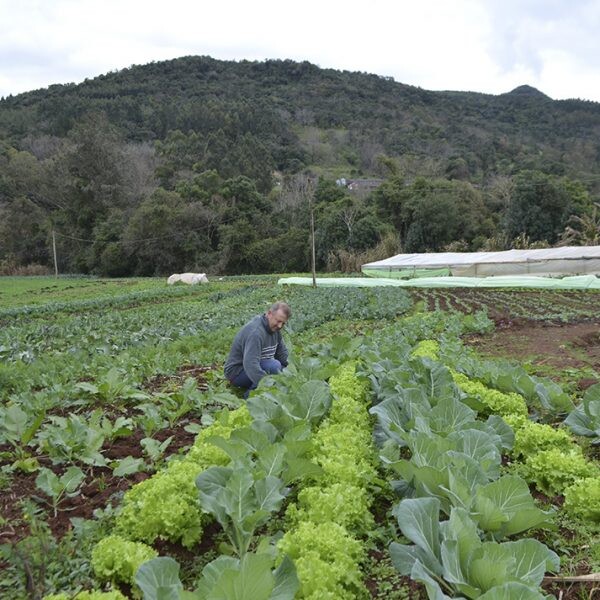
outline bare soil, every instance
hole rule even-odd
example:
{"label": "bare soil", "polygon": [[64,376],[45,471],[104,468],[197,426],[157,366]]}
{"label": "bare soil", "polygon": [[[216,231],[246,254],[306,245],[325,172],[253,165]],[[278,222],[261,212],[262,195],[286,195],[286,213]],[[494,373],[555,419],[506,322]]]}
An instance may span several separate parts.
{"label": "bare soil", "polygon": [[577,370],[585,370],[588,375],[578,378],[576,382],[578,388],[583,390],[600,380],[600,314],[596,320],[565,324],[548,324],[520,319],[504,319],[497,321],[496,331],[484,336],[470,336],[466,341],[482,355],[508,358],[530,363],[544,372],[559,374],[570,368],[577,378]]}
{"label": "bare soil", "polygon": [[[97,508],[104,508],[111,502],[118,501],[123,493],[133,485],[151,476],[151,471],[143,471],[127,476],[114,476],[111,469],[107,467],[93,467],[79,464],[86,474],[86,478],[79,494],[71,498],[64,498],[60,501],[56,515],[51,511],[49,499],[35,485],[37,473],[30,474],[18,472],[12,473],[9,487],[0,490],[0,544],[7,542],[17,542],[29,533],[29,526],[22,521],[22,500],[29,498],[34,498],[47,508],[47,520],[53,534],[59,539],[72,527],[70,518],[77,517],[90,519]],[[207,389],[206,373],[215,366],[184,365],[173,375],[161,375],[148,380],[144,387],[154,391],[167,391],[181,386],[187,377],[195,378],[200,390]],[[110,462],[130,456],[134,458],[144,458],[143,451],[140,441],[147,436],[140,430],[136,430],[131,435],[111,441],[106,440],[101,452]],[[200,424],[198,419],[184,418],[173,427],[160,430],[152,437],[161,442],[172,436],[171,441],[165,452],[165,458],[184,450],[193,444],[196,434],[185,431],[184,426],[191,423]],[[53,465],[46,456],[37,456],[38,461],[41,466],[52,469],[60,477],[68,465]],[[8,445],[0,445],[0,452],[8,456],[11,449]],[[66,414],[70,411],[54,410],[52,414]],[[136,414],[136,410],[130,409],[130,416]]]}

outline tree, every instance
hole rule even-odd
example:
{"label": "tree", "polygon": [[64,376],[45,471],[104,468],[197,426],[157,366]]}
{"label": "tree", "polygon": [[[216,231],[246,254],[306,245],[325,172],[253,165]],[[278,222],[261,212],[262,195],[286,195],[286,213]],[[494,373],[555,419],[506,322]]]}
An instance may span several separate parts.
{"label": "tree", "polygon": [[178,194],[159,188],[151,197],[141,203],[130,219],[123,234],[122,240],[127,253],[132,256],[135,274],[145,276],[163,275],[172,272],[182,272],[185,263],[182,248],[185,231],[182,227],[184,223],[182,216],[184,203]]}
{"label": "tree", "polygon": [[53,226],[61,238],[61,254],[66,262],[63,268],[72,272],[88,272],[94,268],[90,244],[93,240],[94,228],[107,218],[112,208],[124,209],[128,203],[123,174],[128,165],[123,150],[123,142],[116,130],[109,122],[104,113],[89,113],[77,122],[69,135],[69,140],[60,153],[47,162],[48,201],[57,207],[51,214]]}
{"label": "tree", "polygon": [[481,193],[469,184],[459,181],[417,179],[407,192],[409,196],[403,207],[403,219],[407,226],[404,242],[405,250],[409,252],[439,251],[453,241],[464,240],[468,243],[481,234],[490,234],[492,224],[486,212]]}
{"label": "tree", "polygon": [[369,201],[375,206],[378,216],[384,221],[392,224],[403,240],[406,230],[406,224],[404,218],[405,211],[403,207],[410,196],[402,176],[394,175],[385,181],[375,190],[372,193]]}
{"label": "tree", "polygon": [[32,201],[22,196],[12,201],[0,210],[0,258],[10,258],[19,265],[37,264],[46,265],[51,264],[49,252],[48,220],[46,212]]}
{"label": "tree", "polygon": [[559,246],[574,245],[600,245],[600,203],[595,202],[592,210],[582,216],[576,215],[571,215],[567,225],[560,238]]}
{"label": "tree", "polygon": [[514,179],[514,189],[506,213],[506,235],[511,239],[517,238],[520,234],[526,235],[532,242],[545,240],[551,245],[557,242],[559,236],[564,229],[573,207],[573,196],[569,191],[569,187],[553,176],[545,174],[539,171],[521,171]]}

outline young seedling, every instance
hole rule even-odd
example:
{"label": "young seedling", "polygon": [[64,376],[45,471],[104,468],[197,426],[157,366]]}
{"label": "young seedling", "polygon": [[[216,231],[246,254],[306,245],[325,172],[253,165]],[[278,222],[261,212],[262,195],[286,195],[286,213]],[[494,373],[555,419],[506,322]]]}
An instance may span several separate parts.
{"label": "young seedling", "polygon": [[54,472],[49,469],[42,467],[36,479],[36,486],[51,498],[51,502],[55,518],[58,512],[58,505],[64,497],[73,497],[79,494],[79,488],[85,477],[85,473],[78,467],[70,466],[61,477],[57,476]]}

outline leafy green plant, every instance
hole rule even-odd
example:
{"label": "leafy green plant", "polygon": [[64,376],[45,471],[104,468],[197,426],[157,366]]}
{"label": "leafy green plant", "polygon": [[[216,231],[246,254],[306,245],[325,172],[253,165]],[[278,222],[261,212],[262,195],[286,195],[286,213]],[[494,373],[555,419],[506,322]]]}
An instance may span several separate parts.
{"label": "leafy green plant", "polygon": [[315,524],[309,521],[304,521],[283,536],[277,545],[279,550],[292,559],[296,567],[301,586],[298,598],[317,600],[324,598],[335,598],[341,600],[354,600],[368,596],[363,583],[360,564],[364,559],[365,550],[360,541],[352,537],[344,527],[333,522]]}
{"label": "leafy green plant", "polygon": [[147,466],[142,458],[136,458],[132,456],[127,456],[122,459],[118,459],[110,464],[113,470],[113,475],[117,477],[122,477],[147,470]]}
{"label": "leafy green plant", "polygon": [[371,431],[342,423],[328,422],[324,427],[320,428],[314,436],[313,461],[322,468],[323,474],[319,479],[321,485],[328,485],[340,482],[361,487],[373,481],[376,476],[373,464],[375,455],[371,441]]}
{"label": "leafy green plant", "polygon": [[167,393],[155,394],[152,399],[159,401],[161,412],[167,419],[171,428],[182,417],[195,409],[199,409],[207,398],[198,390],[197,381],[192,377],[188,377],[179,390]]}
{"label": "leafy green plant", "polygon": [[520,426],[515,427],[515,442],[512,452],[512,456],[516,458],[523,457],[531,457],[537,452],[554,449],[566,452],[570,451],[574,446],[574,442],[570,434],[564,429],[559,429],[546,424],[542,424],[527,420],[524,420]]}
{"label": "leafy green plant", "polygon": [[457,372],[453,372],[453,379],[465,394],[463,401],[476,410],[484,414],[496,414],[501,416],[518,414],[527,416],[528,408],[524,398],[519,394],[512,392],[505,393],[494,389],[489,388],[480,382],[470,379],[466,375]]}
{"label": "leafy green plant", "polygon": [[391,542],[390,551],[394,565],[400,573],[424,584],[430,598],[445,598],[445,592],[454,595],[459,594],[470,599],[478,598],[515,599],[524,597],[543,598],[538,588],[546,571],[556,571],[560,568],[558,556],[535,539],[524,539],[513,542],[482,542],[475,524],[463,509],[452,508],[448,521],[439,522],[440,502],[434,498],[403,499],[393,510],[402,534],[415,545],[408,545]]}
{"label": "leafy green plant", "polygon": [[142,429],[146,437],[152,437],[155,433],[164,428],[168,425],[168,419],[163,414],[160,406],[147,402],[136,406],[136,409],[140,414],[135,417],[135,421]]}
{"label": "leafy green plant", "polygon": [[283,433],[302,422],[313,424],[317,423],[327,412],[331,405],[331,395],[327,384],[323,381],[310,380],[290,389],[283,388],[279,389],[272,388],[250,398],[247,403],[249,412],[255,420],[270,423],[279,431]]}
{"label": "leafy green plant", "polygon": [[151,543],[158,538],[179,541],[186,547],[190,547],[198,541],[209,518],[201,510],[195,479],[203,470],[213,465],[226,465],[231,460],[222,449],[207,441],[213,437],[228,438],[235,429],[248,425],[251,420],[247,407],[243,406],[234,411],[223,410],[216,417],[214,423],[202,430],[185,458],[169,463],[166,469],[161,470],[148,479],[134,486],[125,494],[121,511],[117,519],[116,532],[126,538]]}
{"label": "leafy green plant", "polygon": [[67,417],[57,416],[50,416],[50,423],[45,425],[38,433],[37,440],[41,451],[47,453],[55,464],[80,461],[88,465],[105,466],[106,460],[100,451],[104,443],[105,434],[100,424],[101,414],[96,411],[88,419],[77,414],[71,414]]}
{"label": "leafy green plant", "polygon": [[575,434],[584,436],[597,438],[592,442],[600,444],[600,384],[595,384],[587,389],[582,398],[581,402],[567,417],[564,422]]}
{"label": "leafy green plant", "polygon": [[546,512],[537,507],[527,484],[523,479],[513,476],[504,476],[493,482],[476,488],[474,497],[463,488],[463,505],[479,528],[495,540],[499,540],[533,528],[546,527],[552,523],[553,510]]}
{"label": "leafy green plant", "polygon": [[55,516],[57,515],[59,502],[65,497],[71,497],[76,496],[79,492],[79,487],[85,478],[85,474],[79,467],[71,466],[60,477],[50,470],[44,467],[40,468],[36,481],[36,486],[51,498],[51,503]]}
{"label": "leafy green plant", "polygon": [[154,469],[155,469],[163,457],[165,452],[173,439],[173,436],[170,436],[161,442],[153,438],[144,438],[139,442],[143,448],[144,452],[150,460]]}
{"label": "leafy green plant", "polygon": [[273,570],[273,557],[266,553],[247,553],[240,559],[222,556],[211,562],[204,568],[196,590],[192,592],[184,591],[179,576],[179,566],[176,561],[168,557],[155,558],[141,565],[136,574],[135,581],[143,593],[144,600],[159,600],[163,599],[184,600],[256,600],[293,600],[299,585],[294,566],[286,557],[277,568]]}
{"label": "leafy green plant", "polygon": [[600,522],[600,474],[599,476],[580,479],[571,485],[567,487],[564,491],[565,500],[564,505],[566,512],[582,519],[596,522]]}
{"label": "leafy green plant", "polygon": [[599,471],[598,466],[585,458],[580,447],[574,445],[567,453],[558,449],[545,450],[526,458],[525,463],[516,467],[518,472],[528,480],[534,483],[539,490],[549,496],[562,494],[567,487],[584,478],[596,477]]}
{"label": "leafy green plant", "polygon": [[115,404],[117,400],[144,400],[148,399],[148,395],[134,387],[128,382],[125,371],[114,366],[106,372],[95,384],[88,382],[80,382],[75,385],[76,389],[84,391],[88,393],[92,396],[108,404]]}
{"label": "leafy green plant", "polygon": [[31,471],[37,469],[37,461],[30,457],[30,453],[27,449],[33,437],[41,425],[45,417],[45,413],[41,413],[36,416],[28,414],[19,406],[15,404],[6,407],[0,407],[0,439],[9,443],[13,448],[16,460],[13,464],[13,468],[19,468],[26,471]]}
{"label": "leafy green plant", "polygon": [[231,467],[212,467],[201,473],[196,479],[201,504],[204,511],[213,515],[223,528],[237,555],[241,558],[246,554],[258,528],[266,523],[272,514],[279,509],[289,490],[284,485],[283,481],[277,476],[257,474],[250,461],[239,460]]}
{"label": "leafy green plant", "polygon": [[332,522],[343,526],[350,531],[367,532],[374,526],[373,518],[369,510],[372,500],[368,492],[365,488],[350,484],[340,482],[323,487],[315,486],[306,487],[299,491],[297,502],[289,506],[286,512],[286,518],[292,526],[303,521],[310,521],[317,524]]}
{"label": "leafy green plant", "polygon": [[122,511],[117,519],[116,533],[126,538],[151,543],[158,538],[179,541],[186,547],[190,547],[198,541],[208,518],[202,516],[196,490],[194,486],[194,480],[203,467],[190,461],[178,461],[170,464],[166,470],[158,472],[150,478],[134,486],[125,494]]}
{"label": "leafy green plant", "polygon": [[432,360],[437,360],[439,355],[440,347],[439,341],[431,340],[421,340],[417,345],[411,354],[411,356],[416,357],[426,357]]}
{"label": "leafy green plant", "polygon": [[111,535],[98,542],[92,551],[91,564],[95,574],[102,581],[110,581],[114,583],[125,583],[130,585],[134,584],[134,575],[141,564],[158,556],[157,552],[152,548],[142,543],[129,541],[117,535]]}

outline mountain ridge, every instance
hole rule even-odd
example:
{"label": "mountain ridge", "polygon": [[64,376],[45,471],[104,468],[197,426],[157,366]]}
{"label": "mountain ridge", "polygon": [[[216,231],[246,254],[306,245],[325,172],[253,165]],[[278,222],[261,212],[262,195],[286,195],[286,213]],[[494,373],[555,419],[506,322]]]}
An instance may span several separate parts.
{"label": "mountain ridge", "polygon": [[[467,162],[470,180],[481,180],[497,174],[510,174],[524,157],[527,166],[557,173],[586,176],[600,167],[600,103],[577,100],[554,100],[527,84],[498,95],[471,92],[426,90],[374,74],[321,68],[307,61],[277,60],[255,61],[223,61],[205,56],[191,56],[128,67],[89,79],[79,84],[58,84],[0,100],[0,136],[18,147],[27,136],[46,135],[64,137],[87,112],[103,112],[124,137],[132,142],[163,141],[174,131],[205,136],[216,135],[220,130],[230,143],[249,133],[271,147],[275,169],[288,173],[311,165],[348,174],[378,174],[375,158],[362,156],[372,152],[398,158],[415,157],[420,164],[415,171],[424,170],[422,163],[432,160],[442,163],[460,158]],[[327,156],[320,156],[317,130],[327,148],[320,148]],[[295,159],[278,159],[292,147]]]}

